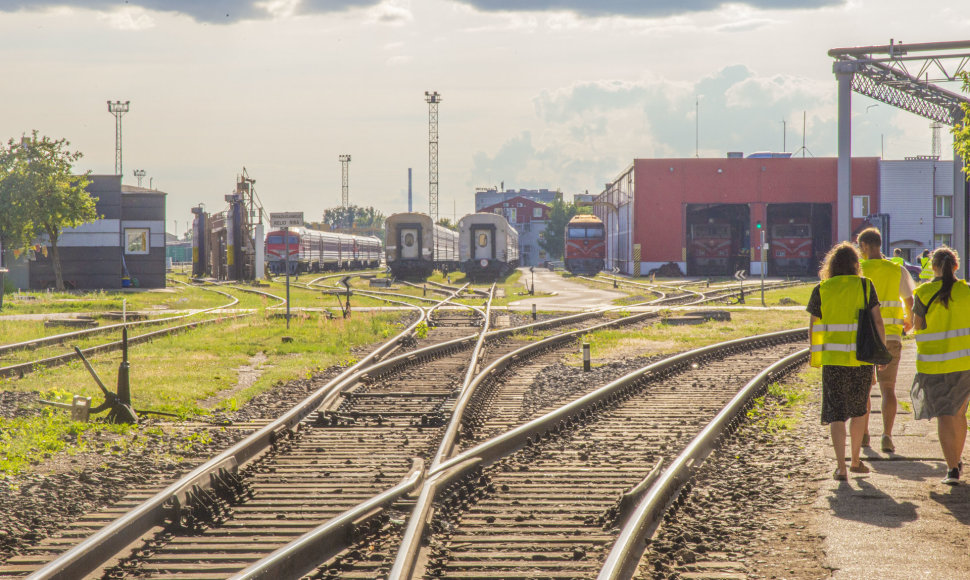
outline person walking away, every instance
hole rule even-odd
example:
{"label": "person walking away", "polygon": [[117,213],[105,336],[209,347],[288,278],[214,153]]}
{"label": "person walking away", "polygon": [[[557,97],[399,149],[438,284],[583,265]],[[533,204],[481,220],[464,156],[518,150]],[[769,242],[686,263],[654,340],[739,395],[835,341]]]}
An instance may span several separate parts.
{"label": "person walking away", "polygon": [[922,283],[930,280],[934,277],[931,265],[930,253],[930,249],[926,249],[921,253],[920,261],[921,271],[919,277]]}
{"label": "person walking away", "polygon": [[865,308],[871,311],[880,339],[886,341],[877,294],[871,281],[861,276],[860,257],[857,249],[846,241],[833,247],[826,255],[819,276],[822,281],[814,288],[806,310],[810,313],[810,336],[811,366],[822,368],[822,401],[821,424],[828,424],[837,464],[833,477],[838,480],[847,480],[845,459],[846,421],[849,425],[851,464],[847,470],[857,473],[869,473],[869,468],[861,463],[860,454],[862,438],[865,431],[868,402],[873,373],[872,365],[858,361],[855,355],[856,335],[859,309]]}
{"label": "person walking away", "polygon": [[[880,309],[885,331],[887,347],[893,357],[890,363],[877,369],[876,375],[881,395],[881,409],[883,428],[881,440],[881,450],[890,454],[895,451],[892,434],[898,404],[895,392],[896,379],[902,348],[902,334],[912,328],[913,295],[915,286],[911,276],[903,267],[883,258],[881,252],[882,241],[881,234],[877,228],[872,227],[864,230],[858,235],[857,240],[863,259],[860,263],[862,274],[873,282],[877,295],[880,299]],[[868,416],[864,438],[861,446],[868,447]]]}
{"label": "person walking away", "polygon": [[958,485],[962,472],[962,455],[967,436],[967,410],[970,399],[970,288],[964,280],[954,277],[959,264],[955,251],[943,245],[932,254],[931,263],[935,277],[932,281],[921,285],[916,289],[913,317],[917,346],[916,374],[911,391],[915,419],[938,419],[938,434],[947,469],[943,484]]}
{"label": "person walking away", "polygon": [[893,254],[894,254],[890,261],[902,267],[905,267],[905,261],[902,255],[902,250],[899,248],[895,248]]}

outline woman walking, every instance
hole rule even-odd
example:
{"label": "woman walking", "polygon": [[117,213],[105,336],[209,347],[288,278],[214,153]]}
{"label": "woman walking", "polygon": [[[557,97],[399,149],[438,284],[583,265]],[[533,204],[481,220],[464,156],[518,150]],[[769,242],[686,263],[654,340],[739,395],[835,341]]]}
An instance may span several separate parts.
{"label": "woman walking", "polygon": [[915,419],[938,418],[938,433],[947,468],[943,484],[958,485],[962,470],[962,455],[967,435],[967,410],[970,399],[970,288],[965,281],[954,277],[959,264],[956,252],[944,246],[939,248],[932,254],[931,261],[934,279],[916,288],[913,313],[917,347],[916,376],[911,390]]}
{"label": "woman walking", "polygon": [[822,367],[822,389],[823,393],[821,423],[830,425],[830,433],[837,463],[833,478],[839,480],[847,480],[845,460],[846,426],[848,421],[851,446],[851,460],[848,470],[854,473],[868,473],[870,469],[861,462],[860,451],[867,418],[869,396],[873,375],[873,365],[858,361],[855,356],[856,332],[860,308],[870,309],[881,340],[885,343],[885,333],[880,312],[878,298],[871,281],[860,275],[860,256],[857,249],[846,241],[831,248],[826,256],[819,274],[822,282],[814,288],[806,310],[811,314],[810,324],[811,364],[815,367]]}

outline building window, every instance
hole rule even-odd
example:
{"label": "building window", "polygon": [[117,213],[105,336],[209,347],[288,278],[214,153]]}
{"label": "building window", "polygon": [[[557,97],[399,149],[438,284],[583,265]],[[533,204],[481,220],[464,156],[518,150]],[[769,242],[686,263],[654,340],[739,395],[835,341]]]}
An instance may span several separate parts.
{"label": "building window", "polygon": [[858,196],[853,196],[852,200],[853,204],[853,218],[866,218],[869,214],[869,195],[860,195]]}
{"label": "building window", "polygon": [[533,217],[536,218],[541,218],[542,216],[542,208],[536,207],[537,208],[533,208]]}
{"label": "building window", "polygon": [[935,217],[940,217],[947,218],[952,217],[952,196],[935,196]]}
{"label": "building window", "polygon": [[519,202],[517,203],[517,207],[521,208],[522,206],[523,208],[523,203]]}
{"label": "building window", "polygon": [[125,254],[149,254],[149,228],[125,228]]}
{"label": "building window", "polygon": [[935,246],[938,247],[943,246],[941,245],[951,246],[952,236],[951,234],[936,234],[934,237]]}

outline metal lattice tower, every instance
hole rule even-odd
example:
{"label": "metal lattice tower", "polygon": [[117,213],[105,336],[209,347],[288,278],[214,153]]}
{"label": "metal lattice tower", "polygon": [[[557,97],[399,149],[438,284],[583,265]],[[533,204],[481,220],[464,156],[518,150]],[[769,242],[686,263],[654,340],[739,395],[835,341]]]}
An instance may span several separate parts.
{"label": "metal lattice tower", "polygon": [[338,156],[341,163],[342,169],[342,207],[346,208],[349,207],[349,163],[351,160],[351,155],[347,154]]}
{"label": "metal lattice tower", "polygon": [[140,187],[142,186],[142,180],[144,176],[148,173],[142,169],[138,169],[133,171],[133,175],[137,178],[137,186]]}
{"label": "metal lattice tower", "polygon": [[122,175],[123,171],[122,162],[122,116],[129,111],[130,100],[125,102],[117,101],[113,102],[109,100],[107,103],[109,112],[115,116],[116,122],[116,139],[115,162],[115,174]]}
{"label": "metal lattice tower", "polygon": [[425,94],[426,101],[429,105],[429,214],[434,222],[438,222],[438,108],[441,98],[439,93],[426,91]]}

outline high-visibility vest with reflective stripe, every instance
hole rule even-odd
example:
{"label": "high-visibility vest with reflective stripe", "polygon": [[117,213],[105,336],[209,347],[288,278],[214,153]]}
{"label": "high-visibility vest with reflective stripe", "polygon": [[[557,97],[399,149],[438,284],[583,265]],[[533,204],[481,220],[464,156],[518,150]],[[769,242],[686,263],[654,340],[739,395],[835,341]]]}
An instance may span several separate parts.
{"label": "high-visibility vest with reflective stripe", "polygon": [[922,269],[920,273],[919,278],[923,280],[931,280],[935,277],[932,268],[931,261],[931,257],[920,258],[921,262],[921,267]]}
{"label": "high-visibility vest with reflective stripe", "polygon": [[905,260],[901,257],[895,256],[891,258],[890,257],[889,261],[902,267],[906,266],[905,265]]}
{"label": "high-visibility vest with reflective stripe", "polygon": [[[858,311],[865,306],[862,278],[854,275],[844,275],[830,278],[821,282],[820,288],[822,319],[813,326],[810,349],[813,366],[829,365],[848,366],[860,366],[866,363],[859,362],[855,357]],[[868,281],[867,288],[872,284]]]}
{"label": "high-visibility vest with reflective stripe", "polygon": [[[957,280],[952,287],[948,307],[944,307],[939,298],[933,301],[930,305],[925,318],[927,328],[915,332],[917,344],[917,372],[929,374],[940,374],[970,370],[970,288],[964,280]],[[916,290],[916,295],[923,304],[927,304],[942,285],[941,280],[920,285]]]}
{"label": "high-visibility vest with reflective stripe", "polygon": [[872,281],[880,301],[880,309],[886,335],[902,336],[905,311],[899,294],[899,290],[903,273],[902,268],[886,259],[872,259],[860,261],[863,274]]}

